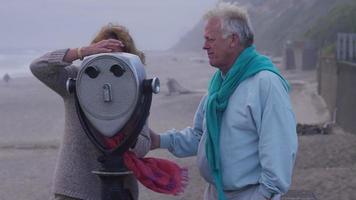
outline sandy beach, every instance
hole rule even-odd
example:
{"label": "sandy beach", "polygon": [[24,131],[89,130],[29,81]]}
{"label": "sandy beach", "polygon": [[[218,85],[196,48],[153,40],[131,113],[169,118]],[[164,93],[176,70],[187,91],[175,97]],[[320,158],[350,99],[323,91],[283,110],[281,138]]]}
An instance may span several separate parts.
{"label": "sandy beach", "polygon": [[[47,88],[31,75],[30,77],[14,78],[8,84],[0,80],[0,180],[0,200],[38,200],[49,199],[52,179],[58,150],[63,132],[64,116],[63,103],[58,95]],[[313,193],[317,199],[336,200],[334,199],[347,200],[356,199],[356,147],[356,133],[348,133],[335,126],[332,133],[328,135],[313,135],[299,136],[299,146],[291,191],[308,191]],[[207,62],[205,55],[196,53],[177,54],[158,52],[148,52],[147,57],[147,77],[157,76],[161,81],[161,92],[153,97],[151,112],[149,122],[151,128],[160,132],[173,128],[180,129],[191,125],[195,111],[201,97],[205,94],[210,77],[215,71]],[[331,118],[321,97],[317,95],[316,71],[302,72],[292,72],[282,71],[293,87],[291,98],[298,123],[316,124],[330,121]],[[165,150],[151,151],[148,156],[166,158],[177,161],[181,166],[188,167],[189,171],[190,181],[186,190],[182,195],[175,197],[158,194],[140,186],[140,199],[145,200],[156,199],[160,200],[177,199],[183,200],[202,199],[205,184],[196,168],[195,157],[180,159],[175,158]],[[192,92],[185,94],[178,94],[170,95],[166,83],[169,78],[174,78],[185,88]]]}

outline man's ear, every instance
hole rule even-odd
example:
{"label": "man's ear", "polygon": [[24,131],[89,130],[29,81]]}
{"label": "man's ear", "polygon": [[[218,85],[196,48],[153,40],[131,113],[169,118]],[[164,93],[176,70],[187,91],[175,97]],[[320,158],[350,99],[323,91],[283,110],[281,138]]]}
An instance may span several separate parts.
{"label": "man's ear", "polygon": [[231,41],[230,39],[231,43],[230,41],[230,46],[231,48],[235,48],[240,44],[240,40],[238,35],[236,34],[232,34],[230,37]]}

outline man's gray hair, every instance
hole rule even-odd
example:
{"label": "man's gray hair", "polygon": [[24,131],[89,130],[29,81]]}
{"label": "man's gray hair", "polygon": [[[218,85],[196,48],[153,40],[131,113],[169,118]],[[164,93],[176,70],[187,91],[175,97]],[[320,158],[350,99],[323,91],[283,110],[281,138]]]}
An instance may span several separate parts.
{"label": "man's gray hair", "polygon": [[216,7],[210,10],[204,15],[204,20],[208,20],[213,17],[219,17],[221,20],[221,29],[223,33],[223,37],[225,38],[233,34],[237,34],[239,37],[241,43],[245,48],[253,44],[254,36],[252,27],[246,10],[238,5],[233,3],[223,2],[219,2]]}

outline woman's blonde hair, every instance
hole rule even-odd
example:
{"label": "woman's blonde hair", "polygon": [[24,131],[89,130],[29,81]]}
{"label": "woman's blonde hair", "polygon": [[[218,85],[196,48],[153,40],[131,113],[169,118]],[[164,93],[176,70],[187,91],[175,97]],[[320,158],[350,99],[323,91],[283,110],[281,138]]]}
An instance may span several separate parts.
{"label": "woman's blonde hair", "polygon": [[91,43],[93,44],[106,39],[115,39],[119,40],[124,44],[123,48],[124,52],[134,54],[138,56],[141,60],[142,63],[145,64],[145,56],[143,52],[137,49],[133,40],[127,28],[121,25],[115,25],[111,23],[107,25],[102,27],[98,34],[94,38]]}

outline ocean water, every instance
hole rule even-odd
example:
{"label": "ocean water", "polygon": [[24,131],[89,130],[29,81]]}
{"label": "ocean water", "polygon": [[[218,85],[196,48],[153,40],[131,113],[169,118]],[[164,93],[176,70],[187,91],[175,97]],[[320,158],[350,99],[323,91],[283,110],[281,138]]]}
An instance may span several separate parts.
{"label": "ocean water", "polygon": [[29,67],[31,62],[35,59],[43,54],[44,54],[44,52],[29,50],[25,51],[11,52],[5,52],[0,53],[0,78],[2,78],[6,73],[10,75],[12,77],[17,77],[30,76],[31,74]]}

